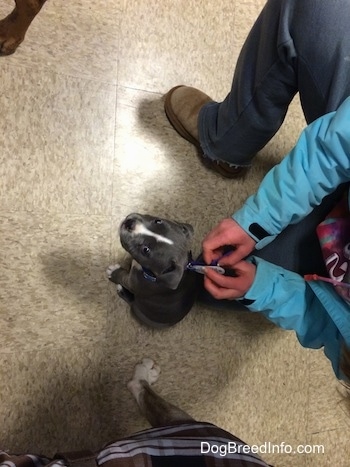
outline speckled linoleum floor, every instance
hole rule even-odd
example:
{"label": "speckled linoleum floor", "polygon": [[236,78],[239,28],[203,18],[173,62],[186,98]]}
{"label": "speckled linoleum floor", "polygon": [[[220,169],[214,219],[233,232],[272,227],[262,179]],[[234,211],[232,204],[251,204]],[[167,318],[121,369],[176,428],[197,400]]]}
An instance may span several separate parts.
{"label": "speckled linoleum floor", "polygon": [[[321,352],[302,349],[292,333],[283,332],[255,315],[214,310],[198,304],[178,326],[162,332],[142,328],[133,320],[105,276],[105,267],[124,255],[115,233],[121,218],[132,211],[148,212],[192,223],[195,229],[194,251],[199,251],[201,239],[220,219],[231,214],[258,185],[264,174],[293,146],[304,123],[298,100],[294,101],[282,129],[257,158],[247,178],[230,182],[208,172],[198,161],[194,148],[176,135],[163,114],[162,95],[173,85],[184,83],[201,88],[218,101],[228,92],[238,52],[264,0],[183,1],[137,0],[74,1],[48,0],[15,56],[0,58],[0,143],[1,147],[0,184],[0,449],[52,453],[58,450],[96,449],[105,442],[147,427],[125,387],[135,363],[144,356],[154,357],[163,369],[157,387],[161,394],[199,419],[213,422],[251,443],[324,444],[325,454],[296,455],[268,454],[263,457],[277,466],[349,466],[349,407],[338,391],[330,366]],[[6,0],[0,3],[0,17],[11,11],[12,1]]]}

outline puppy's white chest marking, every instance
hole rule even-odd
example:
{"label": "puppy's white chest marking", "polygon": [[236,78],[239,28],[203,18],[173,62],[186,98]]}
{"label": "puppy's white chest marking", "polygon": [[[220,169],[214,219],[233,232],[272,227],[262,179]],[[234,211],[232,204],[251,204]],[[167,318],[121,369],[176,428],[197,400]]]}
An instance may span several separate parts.
{"label": "puppy's white chest marking", "polygon": [[170,239],[164,236],[155,233],[146,228],[143,224],[139,223],[138,223],[133,231],[134,235],[141,234],[142,234],[150,236],[156,239],[157,241],[165,243],[172,245],[173,241]]}

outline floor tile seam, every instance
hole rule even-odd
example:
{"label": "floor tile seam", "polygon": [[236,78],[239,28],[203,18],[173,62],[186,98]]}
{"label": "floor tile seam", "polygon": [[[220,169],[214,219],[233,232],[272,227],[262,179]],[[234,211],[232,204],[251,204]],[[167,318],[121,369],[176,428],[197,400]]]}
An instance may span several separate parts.
{"label": "floor tile seam", "polygon": [[[89,81],[102,84],[109,85],[112,87],[117,87],[117,79],[112,81],[103,79],[99,77],[88,74],[84,75],[69,73],[60,72],[56,70],[52,69],[47,65],[43,64],[44,65],[28,65],[24,63],[19,63],[11,62],[6,64],[9,68],[13,68],[22,69],[26,71],[38,72],[42,75],[43,71],[49,72],[49,74],[54,74],[60,77],[62,77],[84,81]],[[5,60],[5,58],[1,56],[0,60]],[[6,73],[6,69],[3,68],[2,71]]]}

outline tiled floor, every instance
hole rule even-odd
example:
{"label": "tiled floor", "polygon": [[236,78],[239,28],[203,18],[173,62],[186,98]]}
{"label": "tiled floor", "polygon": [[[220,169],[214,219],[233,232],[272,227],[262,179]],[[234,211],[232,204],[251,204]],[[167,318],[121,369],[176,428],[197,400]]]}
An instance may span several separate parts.
{"label": "tiled floor", "polygon": [[[162,95],[173,85],[184,83],[200,87],[218,100],[228,91],[239,50],[264,0],[183,1],[157,0],[79,0],[72,2],[48,0],[15,56],[0,58],[0,142],[1,146],[0,185],[0,378],[0,437],[2,449],[52,453],[57,450],[95,448],[112,439],[146,427],[125,387],[135,363],[145,355],[156,358],[163,370],[158,386],[161,393],[197,418],[214,422],[250,443],[324,444],[325,455],[266,454],[264,458],[277,466],[349,466],[349,405],[338,392],[330,366],[321,352],[302,350],[293,334],[280,331],[256,315],[214,310],[198,305],[177,327],[161,332],[144,329],[134,322],[104,275],[105,266],[124,255],[116,237],[116,228],[123,216],[132,211],[147,212],[191,222],[195,228],[194,252],[199,250],[202,237],[217,221],[233,212],[258,185],[264,173],[292,147],[304,123],[298,102],[294,101],[282,129],[257,158],[246,180],[226,181],[203,169],[192,147],[176,135],[163,114]],[[1,17],[13,7],[10,0],[0,3]]]}

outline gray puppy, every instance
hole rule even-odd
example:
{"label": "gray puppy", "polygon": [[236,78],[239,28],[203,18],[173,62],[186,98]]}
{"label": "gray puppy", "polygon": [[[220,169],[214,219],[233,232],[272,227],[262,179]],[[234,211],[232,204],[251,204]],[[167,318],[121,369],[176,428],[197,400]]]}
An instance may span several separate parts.
{"label": "gray puppy", "polygon": [[144,324],[156,328],[162,328],[171,326],[183,319],[190,310],[196,298],[197,284],[197,274],[188,270],[187,266],[191,260],[190,246],[193,235],[193,227],[189,224],[176,222],[147,215],[132,213],[127,216],[119,227],[120,240],[123,247],[132,257],[132,263],[129,271],[117,264],[108,267],[107,274],[110,281],[118,284],[118,294],[131,306],[131,310],[135,317]]}

